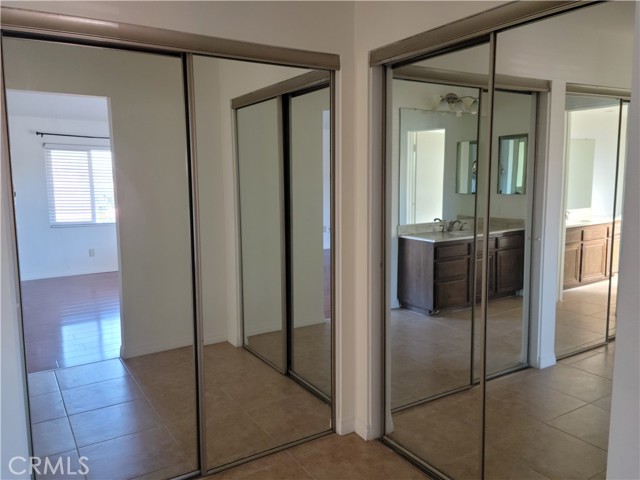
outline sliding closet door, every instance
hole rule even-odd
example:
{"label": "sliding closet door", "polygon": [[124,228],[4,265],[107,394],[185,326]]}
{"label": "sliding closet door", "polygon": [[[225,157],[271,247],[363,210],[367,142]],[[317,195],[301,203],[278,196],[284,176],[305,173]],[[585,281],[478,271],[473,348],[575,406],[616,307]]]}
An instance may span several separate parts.
{"label": "sliding closet door", "polygon": [[[34,455],[76,464],[82,458],[87,478],[123,479],[144,476],[166,478],[181,475],[198,469],[196,418],[191,234],[185,110],[182,65],[179,57],[11,38],[3,39],[4,69],[8,91],[38,92],[61,96],[106,97],[112,150],[119,265],[121,339],[120,357],[104,362],[50,370],[45,383],[29,378]],[[79,240],[91,229],[106,229],[102,224],[60,227],[52,224],[46,210],[39,212],[38,219],[52,236],[71,235],[78,255],[98,257],[104,252]],[[32,159],[17,154],[22,137],[11,138],[12,160],[16,173],[23,162],[32,161],[34,178],[45,178],[45,154],[43,146]],[[46,182],[32,181],[30,189],[16,191],[16,204],[47,197]],[[100,319],[78,318],[72,309],[61,314],[61,342],[72,341],[67,333],[80,321],[91,323]],[[50,133],[61,135],[80,135],[90,111],[82,111],[85,116],[74,129],[64,127],[60,118],[52,119]],[[19,244],[34,233],[18,220]],[[96,203],[102,201],[95,183],[91,183],[91,194]],[[88,164],[94,178],[98,164]],[[59,198],[54,188],[52,202]],[[55,181],[52,186],[65,187]],[[44,105],[33,104],[33,110]],[[75,190],[69,195],[81,195]]]}
{"label": "sliding closet door", "polygon": [[236,113],[240,216],[243,314],[245,346],[281,371],[286,370],[285,349],[284,259],[283,174],[280,123],[281,109],[280,100],[276,98],[238,109]]}
{"label": "sliding closet door", "polygon": [[389,294],[386,324],[386,440],[414,457],[437,477],[481,478],[483,381],[478,382],[484,353],[482,313],[479,308],[482,289],[482,243],[484,236],[482,207],[486,199],[486,189],[480,188],[486,180],[488,146],[485,139],[490,98],[485,92],[489,84],[490,64],[490,43],[480,42],[472,47],[462,48],[394,68],[388,85],[390,129],[388,136],[391,147],[387,162],[387,192],[393,204],[387,219],[390,239]]}
{"label": "sliding closet door", "polygon": [[290,97],[290,104],[289,215],[290,226],[291,318],[291,331],[290,371],[327,400],[331,398],[331,262],[331,237],[330,126],[330,93],[328,87],[311,92]]}

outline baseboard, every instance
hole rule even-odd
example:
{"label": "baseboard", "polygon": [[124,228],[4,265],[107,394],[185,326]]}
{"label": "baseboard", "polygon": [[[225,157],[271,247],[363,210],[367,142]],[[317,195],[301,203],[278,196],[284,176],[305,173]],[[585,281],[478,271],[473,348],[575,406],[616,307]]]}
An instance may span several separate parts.
{"label": "baseboard", "polygon": [[361,437],[365,440],[373,440],[380,437],[371,429],[371,427],[369,424],[359,419],[355,419],[355,432]]}
{"label": "baseboard", "polygon": [[208,336],[204,338],[204,345],[208,345],[220,343],[227,342],[228,340],[226,335],[214,335],[212,336]]}
{"label": "baseboard", "polygon": [[125,359],[175,349],[191,346],[193,346],[193,341],[192,337],[187,339],[181,339],[161,344],[139,345],[134,348],[125,348],[124,343],[121,347],[120,352],[120,356]]}
{"label": "baseboard", "polygon": [[282,325],[280,324],[276,325],[272,324],[260,324],[256,325],[251,325],[251,332],[244,330],[247,337],[259,335],[267,333],[273,333],[271,332],[281,331]]}
{"label": "baseboard", "polygon": [[327,323],[326,322],[330,321],[330,319],[323,319],[325,318],[317,319],[318,318],[312,319],[305,319],[301,320],[297,318],[295,320],[294,328],[298,328],[303,327],[321,324]]}
{"label": "baseboard", "polygon": [[355,432],[355,417],[347,417],[349,418],[338,419],[336,423],[336,432],[340,435],[346,435]]}
{"label": "baseboard", "polygon": [[[262,334],[269,333],[280,330],[280,325],[276,326],[272,324],[268,324],[264,323],[266,324],[252,325],[250,334],[247,331],[247,336],[253,336]],[[295,319],[295,328],[297,328],[315,325],[322,324],[330,320],[323,318],[319,320],[317,319],[309,319],[303,320]]]}
{"label": "baseboard", "polygon": [[550,354],[542,356],[543,357],[538,358],[538,365],[534,365],[534,367],[542,369],[545,368],[555,365],[557,363],[557,359],[556,358],[555,353],[550,353]]}
{"label": "baseboard", "polygon": [[94,274],[118,272],[118,268],[108,267],[110,268],[101,268],[93,270],[85,270],[85,269],[74,271],[67,271],[63,273],[59,274],[49,274],[32,276],[28,275],[21,275],[21,281],[26,282],[26,281],[39,280],[58,278],[73,276],[90,275]]}

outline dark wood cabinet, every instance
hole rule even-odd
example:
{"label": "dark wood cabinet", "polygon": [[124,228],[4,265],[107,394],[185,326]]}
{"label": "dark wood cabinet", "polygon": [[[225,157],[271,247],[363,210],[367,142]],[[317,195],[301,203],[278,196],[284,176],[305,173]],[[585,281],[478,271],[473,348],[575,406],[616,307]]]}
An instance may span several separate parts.
{"label": "dark wood cabinet", "polygon": [[[474,255],[472,238],[441,242],[433,242],[399,237],[398,288],[398,298],[402,307],[424,314],[432,314],[442,309],[469,306],[473,295],[474,279],[476,295],[481,293],[482,240],[478,241],[479,256]],[[522,288],[524,264],[524,232],[522,230],[489,236],[488,277],[489,296],[512,294]]]}
{"label": "dark wood cabinet", "polygon": [[496,293],[503,294],[514,292],[523,288],[524,249],[520,248],[511,248],[496,251]]}
{"label": "dark wood cabinet", "polygon": [[398,266],[398,297],[402,307],[424,314],[431,314],[435,311],[456,305],[463,305],[469,303],[469,284],[468,277],[470,257],[470,243],[466,239],[456,243],[450,242],[441,245],[430,242],[408,239],[399,237]]}
{"label": "dark wood cabinet", "polygon": [[596,224],[594,225],[580,226],[567,228],[565,236],[565,251],[563,281],[563,288],[566,289],[606,279],[609,275],[609,258],[612,248],[616,248],[614,239],[610,238],[611,230],[611,224]]}

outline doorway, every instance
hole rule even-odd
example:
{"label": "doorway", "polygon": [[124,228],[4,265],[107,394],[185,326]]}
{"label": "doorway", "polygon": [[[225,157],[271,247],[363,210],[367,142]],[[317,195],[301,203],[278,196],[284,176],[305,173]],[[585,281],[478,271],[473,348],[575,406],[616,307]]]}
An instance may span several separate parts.
{"label": "doorway", "polygon": [[117,233],[116,204],[109,122],[109,99],[103,97],[17,90],[8,90],[7,95],[21,287],[22,291],[26,362],[28,373],[55,370],[119,357],[121,342],[119,261]]}

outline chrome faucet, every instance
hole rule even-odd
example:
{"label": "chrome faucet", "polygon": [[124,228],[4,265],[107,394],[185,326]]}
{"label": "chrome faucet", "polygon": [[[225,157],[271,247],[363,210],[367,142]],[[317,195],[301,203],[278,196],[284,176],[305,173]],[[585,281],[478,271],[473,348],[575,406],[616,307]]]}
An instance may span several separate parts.
{"label": "chrome faucet", "polygon": [[459,220],[454,220],[450,222],[449,222],[447,231],[451,233],[454,229],[456,223],[462,225],[462,222]]}
{"label": "chrome faucet", "polygon": [[439,222],[439,226],[441,230],[439,231],[444,232],[445,230],[445,224],[446,222],[440,218],[436,217],[435,219],[434,217],[434,222]]}

